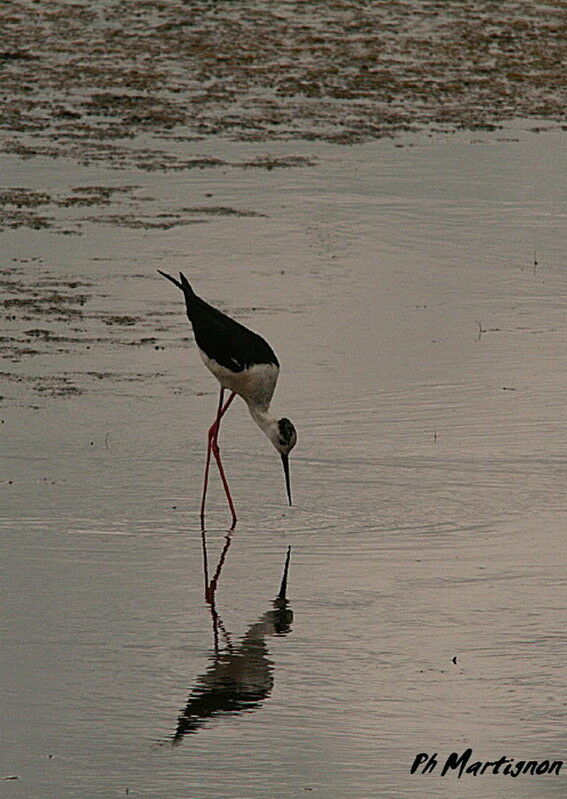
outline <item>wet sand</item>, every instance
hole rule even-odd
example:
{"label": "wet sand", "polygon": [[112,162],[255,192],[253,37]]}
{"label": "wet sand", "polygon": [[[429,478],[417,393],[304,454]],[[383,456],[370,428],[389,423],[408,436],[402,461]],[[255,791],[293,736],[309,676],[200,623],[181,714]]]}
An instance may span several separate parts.
{"label": "wet sand", "polygon": [[[417,752],[446,754],[472,747],[476,759],[561,759],[564,749],[565,450],[566,350],[563,168],[567,149],[548,85],[549,114],[505,122],[495,102],[488,131],[475,126],[441,134],[431,116],[414,117],[418,132],[392,126],[393,138],[364,133],[349,142],[311,133],[314,118],[290,104],[298,131],[281,136],[266,124],[252,140],[242,127],[197,130],[190,114],[168,133],[156,117],[151,129],[130,118],[132,139],[109,131],[103,155],[89,157],[75,130],[68,139],[57,126],[81,121],[56,115],[57,107],[72,108],[64,70],[57,89],[55,60],[46,71],[43,104],[22,111],[23,124],[8,135],[35,152],[4,147],[0,283],[2,287],[0,426],[1,550],[5,567],[2,732],[4,794],[21,797],[264,797],[529,797],[564,795],[566,776],[409,775]],[[273,407],[293,419],[300,438],[291,460],[294,507],[287,507],[279,459],[239,401],[230,409],[220,444],[240,518],[215,592],[215,617],[205,602],[198,512],[206,433],[216,408],[217,385],[200,363],[178,294],[155,270],[184,271],[202,296],[269,339],[283,365]],[[120,5],[102,25],[100,8],[36,4],[37,23],[27,28],[30,54],[39,54],[40,34],[60,42],[59,64],[79,67],[87,42],[76,36],[76,61],[70,62],[62,32],[76,30],[80,13],[107,42],[120,24]],[[496,4],[486,3],[493,21],[482,28],[532,39],[553,28],[554,13],[530,17],[529,3],[507,24]],[[212,571],[224,546],[229,515],[216,474],[210,492],[207,540]],[[228,37],[235,4],[186,5],[199,33]],[[168,35],[167,9],[146,3],[136,24]],[[287,546],[293,547],[285,615],[273,608]],[[7,52],[23,52],[24,17],[15,9]],[[284,20],[289,12],[268,3],[266,11],[250,5],[244,28],[276,13]],[[365,14],[403,14],[414,5],[378,3]],[[415,14],[390,45],[401,47],[418,24]],[[86,110],[92,97],[85,88],[80,120],[103,124]],[[344,132],[360,123],[346,120],[347,100],[336,113]],[[31,69],[32,58],[10,58],[10,68]],[[304,26],[322,7],[304,3]],[[171,82],[175,63],[165,56],[160,67]],[[361,12],[351,34],[361,36]]]}

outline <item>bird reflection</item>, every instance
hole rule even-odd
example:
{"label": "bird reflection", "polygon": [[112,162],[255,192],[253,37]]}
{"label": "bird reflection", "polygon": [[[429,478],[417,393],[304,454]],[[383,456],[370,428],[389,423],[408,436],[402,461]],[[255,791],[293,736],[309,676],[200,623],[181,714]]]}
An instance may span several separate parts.
{"label": "bird reflection", "polygon": [[251,625],[239,643],[235,646],[216,609],[214,591],[210,593],[208,601],[212,618],[214,638],[214,649],[209,667],[196,681],[178,721],[177,729],[172,737],[172,744],[179,744],[186,734],[197,732],[209,719],[229,714],[237,714],[257,708],[270,695],[273,685],[273,665],[269,657],[266,639],[271,636],[283,636],[290,632],[293,616],[286,597],[287,574],[289,565],[290,550],[288,549],[284,574],[279,594],[272,604],[272,608]]}
{"label": "bird reflection", "polygon": [[203,565],[205,588],[205,600],[214,608],[214,600],[218,584],[221,574],[232,539],[232,532],[228,532],[225,538],[225,542],[221,552],[212,578],[209,580],[208,554],[205,528],[201,530],[202,541]]}

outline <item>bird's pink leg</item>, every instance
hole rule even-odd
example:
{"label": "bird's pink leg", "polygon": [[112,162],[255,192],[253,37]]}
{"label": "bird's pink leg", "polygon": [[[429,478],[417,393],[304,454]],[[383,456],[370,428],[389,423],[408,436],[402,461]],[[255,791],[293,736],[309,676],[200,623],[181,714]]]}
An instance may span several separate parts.
{"label": "bird's pink leg", "polygon": [[211,448],[217,464],[225,492],[232,516],[232,522],[230,530],[234,530],[237,519],[235,510],[227,479],[222,465],[218,443],[218,436],[220,424],[220,420],[229,407],[235,396],[235,392],[232,392],[226,403],[219,412],[219,414],[211,442]]}
{"label": "bird's pink leg", "polygon": [[202,530],[204,530],[205,508],[207,490],[210,465],[211,449],[215,456],[232,515],[233,520],[231,529],[234,529],[236,522],[236,516],[228,485],[220,459],[220,455],[217,441],[219,428],[221,419],[227,410],[235,396],[234,391],[223,406],[224,393],[224,388],[221,387],[220,391],[219,402],[216,419],[208,432],[208,444],[203,488],[200,517]]}
{"label": "bird's pink leg", "polygon": [[[222,418],[229,407],[233,400],[236,395],[235,392],[231,392],[231,394],[226,402],[222,408],[220,414],[219,421],[220,423],[220,418]],[[217,433],[218,431],[218,426],[217,428]]]}
{"label": "bird's pink leg", "polygon": [[[208,441],[206,461],[204,478],[202,496],[200,517],[201,519],[201,528],[204,533],[205,506],[210,464],[211,446],[213,431],[217,423],[215,422],[208,432]],[[223,390],[221,387],[221,402],[222,404]],[[219,405],[219,413],[220,411],[220,403]],[[217,420],[218,422],[218,412],[217,414]]]}
{"label": "bird's pink leg", "polygon": [[204,531],[205,506],[208,483],[212,442],[214,436],[218,428],[223,407],[224,389],[221,387],[220,391],[219,404],[215,421],[208,431],[208,441],[206,461],[201,506],[201,514],[200,512],[202,530]]}

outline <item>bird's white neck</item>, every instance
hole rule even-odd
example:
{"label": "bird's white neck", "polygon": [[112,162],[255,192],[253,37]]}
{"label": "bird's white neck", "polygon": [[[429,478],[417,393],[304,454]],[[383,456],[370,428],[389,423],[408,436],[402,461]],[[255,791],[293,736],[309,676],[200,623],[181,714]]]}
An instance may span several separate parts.
{"label": "bird's white neck", "polygon": [[260,428],[267,436],[271,440],[274,433],[275,432],[277,436],[277,418],[261,410],[255,405],[248,404],[249,411],[253,419]]}

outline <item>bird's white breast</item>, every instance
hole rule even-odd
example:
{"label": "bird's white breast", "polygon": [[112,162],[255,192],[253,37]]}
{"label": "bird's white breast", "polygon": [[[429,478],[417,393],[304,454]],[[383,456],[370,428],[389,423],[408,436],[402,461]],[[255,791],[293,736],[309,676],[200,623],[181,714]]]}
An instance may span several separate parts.
{"label": "bird's white breast", "polygon": [[205,365],[214,375],[223,387],[237,393],[247,402],[266,412],[274,392],[279,372],[279,368],[274,364],[255,364],[239,372],[234,372],[219,364],[214,360],[208,357],[203,351],[199,349],[201,357]]}

